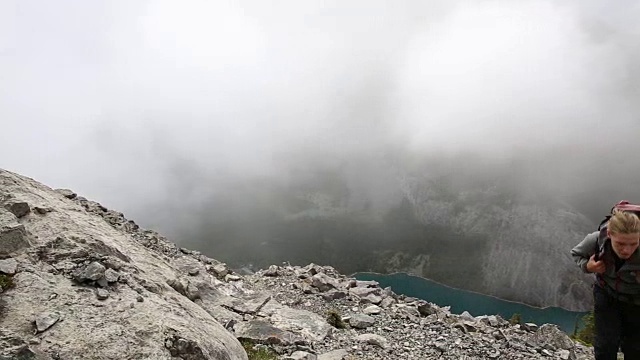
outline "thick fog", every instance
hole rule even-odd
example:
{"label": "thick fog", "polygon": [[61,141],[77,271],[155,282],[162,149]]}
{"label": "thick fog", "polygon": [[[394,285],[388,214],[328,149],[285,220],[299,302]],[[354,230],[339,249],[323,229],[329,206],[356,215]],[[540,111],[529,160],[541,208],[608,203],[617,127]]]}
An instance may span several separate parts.
{"label": "thick fog", "polygon": [[273,207],[269,187],[314,180],[314,169],[346,169],[350,190],[384,204],[394,198],[378,159],[423,159],[431,171],[453,172],[473,177],[491,172],[510,174],[530,188],[563,198],[593,218],[620,198],[640,202],[640,145],[640,3],[633,1],[321,1],[90,1],[8,1],[0,2],[0,167],[32,177],[53,187],[65,187],[122,212],[139,223],[178,235],[185,224],[200,225],[193,217],[244,216],[244,211]]}

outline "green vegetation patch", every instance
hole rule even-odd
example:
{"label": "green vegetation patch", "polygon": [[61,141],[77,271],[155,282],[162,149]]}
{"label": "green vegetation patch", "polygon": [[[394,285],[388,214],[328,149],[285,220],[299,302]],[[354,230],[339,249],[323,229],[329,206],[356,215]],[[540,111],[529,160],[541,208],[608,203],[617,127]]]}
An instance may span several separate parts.
{"label": "green vegetation patch", "polygon": [[11,288],[15,285],[14,284],[12,277],[8,276],[9,275],[0,274],[0,287],[4,290],[6,290]]}
{"label": "green vegetation patch", "polygon": [[592,346],[594,341],[595,331],[595,320],[593,310],[588,313],[582,318],[582,326],[578,331],[578,325],[576,322],[576,327],[574,333],[571,337],[573,339],[579,341],[588,346]]}
{"label": "green vegetation patch", "polygon": [[346,325],[342,318],[341,314],[336,310],[332,309],[327,312],[327,322],[331,325],[336,328],[342,329],[346,328]]}
{"label": "green vegetation patch", "polygon": [[264,346],[255,346],[255,344],[248,340],[242,339],[240,342],[247,354],[249,360],[277,360],[278,356],[276,352]]}

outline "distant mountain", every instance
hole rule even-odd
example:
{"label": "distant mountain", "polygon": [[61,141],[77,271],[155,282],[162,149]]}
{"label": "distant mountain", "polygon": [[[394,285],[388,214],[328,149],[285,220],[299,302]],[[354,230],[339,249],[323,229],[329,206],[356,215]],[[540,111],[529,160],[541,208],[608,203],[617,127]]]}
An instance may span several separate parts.
{"label": "distant mountain", "polygon": [[544,196],[527,182],[527,174],[517,169],[477,169],[482,166],[471,161],[451,167],[449,171],[419,163],[392,163],[388,162],[354,166],[347,164],[326,168],[297,169],[296,176],[287,183],[243,185],[232,200],[218,205],[227,209],[227,213],[201,209],[197,211],[202,217],[200,226],[191,226],[181,237],[186,245],[214,254],[223,254],[232,265],[259,268],[284,261],[302,265],[312,262],[332,265],[344,273],[367,271],[384,272],[408,272],[452,286],[538,306],[559,306],[569,310],[582,311],[590,308],[589,277],[581,273],[570,258],[569,250],[592,230],[593,223],[570,205],[550,196]]}

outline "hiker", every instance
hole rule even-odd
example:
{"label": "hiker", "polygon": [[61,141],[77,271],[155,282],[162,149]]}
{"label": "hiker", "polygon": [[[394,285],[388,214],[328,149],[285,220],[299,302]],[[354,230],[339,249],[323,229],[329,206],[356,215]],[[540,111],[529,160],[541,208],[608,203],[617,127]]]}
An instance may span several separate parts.
{"label": "hiker", "polygon": [[587,273],[594,273],[596,280],[593,287],[595,328],[594,349],[596,360],[616,360],[618,349],[622,349],[626,359],[640,359],[640,252],[638,248],[640,240],[640,218],[632,211],[640,211],[640,207],[622,202],[612,209],[612,214],[605,219],[597,231],[589,234],[576,246],[571,250],[571,254],[580,268]]}

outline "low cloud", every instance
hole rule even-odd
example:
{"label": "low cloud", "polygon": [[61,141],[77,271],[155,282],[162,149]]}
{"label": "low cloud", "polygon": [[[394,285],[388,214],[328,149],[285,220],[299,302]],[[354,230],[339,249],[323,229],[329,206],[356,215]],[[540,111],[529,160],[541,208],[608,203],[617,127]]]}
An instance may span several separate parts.
{"label": "low cloud", "polygon": [[[379,165],[439,160],[424,172],[451,171],[459,164],[480,173],[510,174],[528,187],[566,198],[586,213],[596,214],[621,198],[640,201],[640,175],[634,159],[638,149],[640,84],[639,7],[635,2],[570,1],[560,4],[552,1],[414,2],[398,4],[387,1],[302,3],[290,1],[268,4],[256,1],[230,3],[153,1],[79,4],[63,1],[50,5],[11,0],[0,5],[0,111],[4,129],[0,137],[2,166],[54,186],[69,187],[150,226],[171,230],[168,219],[178,219],[175,228],[194,223],[195,211],[224,211],[249,188],[287,187],[318,169],[341,169],[353,194],[384,205],[397,197],[390,187],[389,168]],[[251,199],[238,209],[251,211]],[[469,177],[471,170],[457,171]]]}

